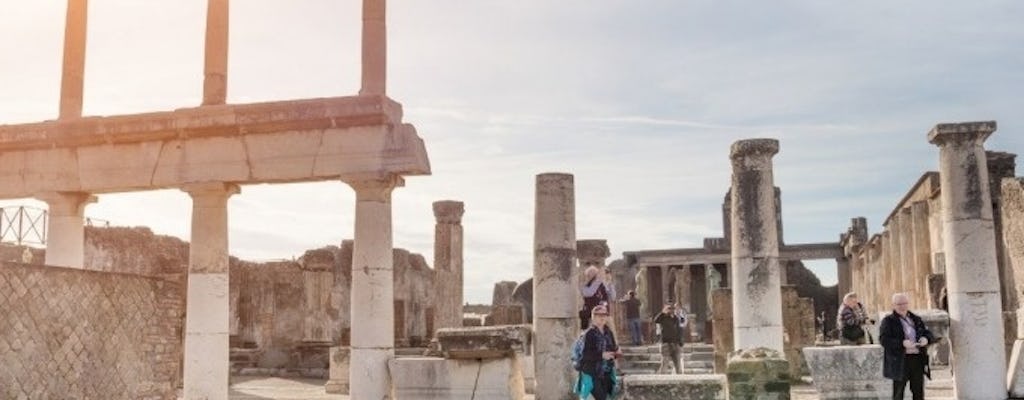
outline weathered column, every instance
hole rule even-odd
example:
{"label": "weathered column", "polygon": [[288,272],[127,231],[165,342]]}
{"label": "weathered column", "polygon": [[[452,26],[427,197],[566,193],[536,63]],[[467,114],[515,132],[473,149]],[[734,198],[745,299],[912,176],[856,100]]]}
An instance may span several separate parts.
{"label": "weathered column", "polygon": [[[1024,178],[1004,178],[1001,182],[1001,213],[1004,247],[1009,265],[1017,268],[1010,268],[1010,282],[1016,293],[1024,293],[1024,268],[1018,267],[1024,264]],[[1016,330],[1016,336],[1009,361],[1008,375],[1010,394],[1015,397],[1024,397],[1024,306],[1018,302],[1016,312],[1017,323]]]}
{"label": "weathered column", "polygon": [[395,326],[394,317],[394,283],[391,194],[394,188],[403,185],[401,177],[392,176],[376,179],[346,180],[356,193],[354,241],[352,264],[351,311],[350,394],[353,399],[385,399],[391,391],[391,379],[388,368],[388,362],[394,355]]}
{"label": "weathered column", "polygon": [[434,315],[434,329],[462,327],[463,287],[463,228],[461,224],[461,219],[464,213],[464,203],[457,201],[438,201],[433,203],[433,211],[436,219],[434,243],[434,272],[435,276]]}
{"label": "weathered column", "polygon": [[783,325],[781,308],[780,269],[775,209],[772,158],[779,151],[779,142],[773,139],[753,139],[738,141],[732,144],[730,157],[732,161],[731,240],[731,285],[734,297],[732,302],[735,348],[739,350],[763,347],[783,353]]}
{"label": "weathered column", "polygon": [[67,5],[64,44],[59,119],[82,117],[87,23],[87,0],[68,0]]}
{"label": "weathered column", "polygon": [[1007,397],[1006,374],[1006,358],[1004,346],[999,277],[996,262],[991,200],[983,142],[997,128],[994,121],[936,125],[928,134],[928,141],[940,147],[940,175],[942,207],[942,220],[946,263],[947,289],[951,324],[950,331],[956,392],[959,399],[1002,399]]}
{"label": "weathered column", "polygon": [[226,100],[229,26],[229,0],[207,0],[208,4],[207,13],[205,47],[203,105],[216,105],[225,104]]}
{"label": "weathered column", "polygon": [[228,399],[229,371],[229,314],[228,223],[227,201],[230,196],[239,192],[238,185],[218,182],[185,185],[182,189],[192,197],[193,203],[192,212],[186,312],[184,368],[184,399]]}
{"label": "weathered column", "polygon": [[1004,313],[1016,311],[1018,307],[1018,292],[1014,287],[1013,268],[1005,248],[1005,241],[1003,237],[1004,228],[1003,224],[1002,211],[1001,181],[1005,178],[1014,178],[1016,174],[1016,154],[992,151],[986,151],[986,160],[989,173],[990,193],[992,197],[994,229],[996,244],[996,258],[1000,276],[1002,305]]}
{"label": "weathered column", "polygon": [[309,343],[331,343],[332,320],[328,312],[331,302],[331,294],[334,284],[333,270],[335,265],[335,255],[333,250],[327,249],[307,250],[300,259],[300,267],[302,271],[304,297],[303,342]]}
{"label": "weathered column", "polygon": [[842,296],[852,291],[852,264],[848,258],[836,258],[838,287],[839,296]]}
{"label": "weathered column", "polygon": [[[897,290],[898,272],[898,260],[896,252],[894,250],[894,241],[895,233],[893,229],[895,225],[892,219],[882,236],[881,249],[883,253],[882,261],[884,266],[884,279],[882,284],[883,288],[882,295],[883,299],[889,297]],[[890,304],[892,301],[883,301],[883,304]]]}
{"label": "weathered column", "polygon": [[386,40],[386,0],[363,0],[362,53],[362,74],[360,95],[386,95],[386,55],[387,51]]}
{"label": "weathered column", "polygon": [[911,207],[911,223],[912,227],[914,262],[914,271],[915,289],[918,297],[914,299],[914,303],[923,306],[930,304],[928,293],[928,277],[931,272],[931,258],[930,229],[928,221],[929,208],[926,200],[914,202]]}
{"label": "weathered column", "polygon": [[571,354],[571,348],[578,332],[578,318],[575,298],[579,297],[574,272],[576,248],[575,231],[574,179],[572,175],[559,173],[537,174],[536,183],[534,253],[534,284],[533,299],[534,311],[536,398],[544,400],[568,400],[573,398],[572,389],[575,373],[567,364]]}
{"label": "weathered column", "polygon": [[[902,291],[908,294],[910,299],[914,299],[918,298],[918,294],[916,290],[917,284],[916,269],[914,257],[913,241],[912,218],[910,207],[904,207],[899,212],[899,237],[898,242],[900,247],[901,261],[901,273]],[[924,303],[915,303],[918,304],[926,304]]]}
{"label": "weathered column", "polygon": [[47,203],[48,207],[46,227],[46,242],[45,265],[84,269],[84,209],[86,205],[96,201],[96,197],[88,193],[76,192],[48,192],[35,195],[36,198]]}

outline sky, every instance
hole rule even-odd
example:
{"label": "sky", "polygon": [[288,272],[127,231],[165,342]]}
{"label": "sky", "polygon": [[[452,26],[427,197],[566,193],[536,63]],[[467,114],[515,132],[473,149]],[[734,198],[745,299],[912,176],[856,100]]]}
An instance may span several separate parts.
{"label": "sky", "polygon": [[[922,172],[937,169],[938,151],[925,137],[936,123],[997,119],[999,127],[985,148],[1022,154],[1024,145],[1024,1],[902,1],[898,2],[609,0],[513,1],[405,0],[388,3],[388,96],[403,104],[405,121],[414,124],[427,147],[433,175],[409,178],[393,195],[394,245],[432,258],[434,225],[431,202],[446,199],[465,201],[465,300],[489,304],[494,283],[503,280],[523,281],[532,274],[534,183],[539,172],[566,172],[575,176],[576,238],[608,240],[614,260],[624,251],[701,246],[703,238],[722,236],[721,202],[730,182],[729,145],[745,138],[776,138],[781,150],[774,158],[774,183],[781,188],[786,243],[837,241],[852,217],[866,216],[871,234]],[[86,58],[84,115],[118,115],[197,106],[201,102],[205,0],[95,0],[90,2]],[[359,0],[247,0],[231,2],[228,103],[355,95],[359,89]],[[340,181],[302,184],[244,186],[229,202],[230,254],[249,260],[292,259],[306,251],[353,237],[354,193]],[[0,125],[55,119],[58,109],[65,1],[0,0]],[[191,201],[183,191],[159,191],[101,195],[85,216],[128,226],[145,225],[160,233],[188,239]],[[809,263],[825,284],[836,282],[834,261]],[[46,206],[31,199],[9,199],[0,204]]]}

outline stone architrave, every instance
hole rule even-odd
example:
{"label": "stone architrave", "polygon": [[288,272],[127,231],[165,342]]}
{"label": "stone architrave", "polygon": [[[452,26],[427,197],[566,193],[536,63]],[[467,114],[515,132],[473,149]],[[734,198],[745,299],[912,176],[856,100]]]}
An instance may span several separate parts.
{"label": "stone architrave", "polygon": [[1007,397],[1006,374],[1007,373],[999,277],[995,251],[992,205],[983,142],[997,128],[994,121],[936,125],[928,134],[929,142],[939,147],[943,239],[947,266],[946,271],[955,385],[958,399],[1001,399]]}
{"label": "stone architrave", "polygon": [[914,256],[914,269],[915,289],[918,297],[914,300],[914,304],[918,304],[922,306],[929,304],[928,287],[928,277],[931,272],[931,248],[928,218],[929,210],[927,201],[915,201],[911,207],[911,220],[913,236],[912,245]]}
{"label": "stone architrave", "polygon": [[902,291],[908,294],[910,300],[918,299],[918,295],[916,288],[918,284],[917,281],[915,261],[915,252],[913,248],[913,230],[911,210],[909,207],[904,207],[899,212],[899,237],[898,241],[900,248],[901,260],[900,264],[901,268],[901,273]]}
{"label": "stone architrave", "polygon": [[783,325],[781,308],[780,265],[778,258],[779,241],[775,214],[772,157],[779,151],[779,142],[773,139],[753,139],[738,141],[732,144],[730,157],[732,162],[731,239],[731,279],[734,299],[732,303],[735,348],[740,350],[759,348],[768,348],[779,352],[783,352]]}
{"label": "stone architrave", "polygon": [[184,394],[186,399],[228,399],[229,371],[229,322],[228,221],[227,203],[230,196],[239,192],[238,185],[219,182],[190,184],[182,188],[193,199],[186,310],[184,364]]}
{"label": "stone architrave", "polygon": [[350,394],[355,399],[385,399],[391,391],[391,379],[388,369],[388,363],[394,356],[395,328],[394,283],[394,272],[392,240],[392,213],[391,194],[394,188],[404,184],[398,175],[373,179],[345,180],[356,192],[356,203],[353,256],[352,264],[351,317]]}
{"label": "stone architrave", "polygon": [[568,367],[572,345],[579,331],[576,299],[579,295],[576,289],[575,262],[576,247],[575,228],[574,182],[572,174],[546,173],[537,175],[536,187],[534,253],[534,293],[533,308],[536,388],[535,392],[537,399],[552,400],[568,400],[576,397],[571,393],[576,371]]}
{"label": "stone architrave", "polygon": [[87,26],[87,0],[69,0],[66,12],[66,21],[64,41],[60,104],[59,119],[78,118],[82,116]]}
{"label": "stone architrave", "polygon": [[46,246],[45,261],[46,265],[84,269],[84,210],[85,206],[96,201],[96,197],[88,193],[74,192],[49,192],[37,194],[36,198],[47,203],[48,207],[46,227]]}
{"label": "stone architrave", "polygon": [[434,201],[433,210],[436,220],[434,246],[434,268],[435,280],[434,313],[435,319],[433,329],[462,327],[463,289],[463,228],[461,224],[461,220],[464,213],[464,203],[457,201]]}

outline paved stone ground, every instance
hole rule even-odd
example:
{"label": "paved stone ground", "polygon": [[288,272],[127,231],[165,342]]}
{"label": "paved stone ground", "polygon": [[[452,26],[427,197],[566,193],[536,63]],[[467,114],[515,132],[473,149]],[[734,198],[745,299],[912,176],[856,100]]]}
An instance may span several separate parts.
{"label": "paved stone ground", "polygon": [[[325,380],[305,379],[288,379],[290,378],[237,376],[232,378],[230,398],[234,400],[266,400],[270,399],[291,400],[350,400],[349,396],[326,394],[323,388]],[[949,369],[933,370],[933,381],[927,381],[926,390],[926,398],[930,400],[950,400],[955,399],[953,392],[953,382]],[[817,393],[811,384],[802,384],[793,386],[791,392],[793,400],[819,400]],[[527,396],[527,400],[533,400],[533,396]],[[911,397],[908,389],[906,399]]]}

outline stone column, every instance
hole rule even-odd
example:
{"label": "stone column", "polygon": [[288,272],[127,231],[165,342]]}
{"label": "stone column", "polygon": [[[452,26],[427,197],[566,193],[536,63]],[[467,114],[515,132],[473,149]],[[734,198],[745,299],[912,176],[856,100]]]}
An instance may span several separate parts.
{"label": "stone column", "polygon": [[991,200],[983,142],[997,128],[994,121],[936,125],[929,133],[928,140],[940,148],[940,176],[946,271],[955,385],[958,399],[1002,399],[1007,397],[1006,366],[1001,308],[999,275],[996,262]]}
{"label": "stone column", "polygon": [[184,362],[184,399],[228,399],[229,371],[229,319],[228,222],[227,201],[230,196],[239,192],[238,185],[219,182],[189,184],[182,188],[193,200],[189,254],[188,286],[187,290]]}
{"label": "stone column", "polygon": [[360,95],[386,95],[386,55],[387,51],[386,40],[386,0],[363,0],[362,14],[363,18],[362,35],[362,74]]}
{"label": "stone column", "polygon": [[63,119],[81,117],[82,113],[87,25],[87,0],[68,0],[67,5],[63,57],[63,61],[59,118]]}
{"label": "stone column", "polygon": [[204,78],[203,105],[216,105],[225,104],[226,99],[229,25],[229,0],[208,0],[207,19],[206,24]]}
{"label": "stone column", "polygon": [[464,213],[464,203],[457,201],[438,201],[433,203],[433,211],[436,219],[434,243],[434,272],[435,276],[434,313],[434,329],[462,327],[463,287],[463,228],[461,224],[461,220]]}
{"label": "stone column", "polygon": [[895,233],[893,230],[894,224],[892,219],[889,224],[882,237],[881,249],[883,253],[883,259],[884,277],[882,285],[883,289],[882,294],[882,304],[890,304],[888,300],[897,289],[898,266],[898,259],[894,250],[894,239]]}
{"label": "stone column", "polygon": [[[1004,178],[1001,182],[1001,212],[1004,247],[1009,265],[1016,268],[1008,268],[1010,273],[1010,282],[1017,294],[1024,293],[1024,268],[1019,267],[1024,264],[1024,178]],[[1024,307],[1018,302],[1016,312],[1016,337],[1011,353],[1008,371],[1010,394],[1015,397],[1024,397]]]}
{"label": "stone column", "polygon": [[[900,248],[901,260],[900,264],[901,268],[901,273],[902,291],[908,294],[909,299],[913,300],[918,298],[918,294],[916,288],[918,284],[917,281],[913,244],[912,216],[910,207],[904,207],[899,212],[899,237],[898,241]],[[925,303],[914,303],[919,305]]]}
{"label": "stone column", "polygon": [[852,291],[853,286],[852,281],[852,276],[853,274],[851,270],[852,264],[848,258],[836,258],[838,285],[839,296],[842,296]]}
{"label": "stone column", "polygon": [[352,265],[351,313],[350,392],[352,399],[385,399],[391,391],[391,379],[387,364],[394,356],[395,327],[394,304],[394,281],[391,194],[394,188],[403,185],[401,177],[391,176],[374,179],[346,180],[356,193],[354,241]]}
{"label": "stone column", "polygon": [[773,139],[753,139],[738,141],[732,144],[730,157],[732,161],[731,240],[731,284],[734,296],[732,304],[735,348],[739,350],[763,347],[783,353],[783,325],[781,307],[780,269],[775,209],[772,158],[779,150],[778,141]]}
{"label": "stone column", "polygon": [[568,400],[574,398],[572,387],[576,373],[566,363],[570,358],[572,345],[579,331],[576,301],[578,294],[574,272],[576,246],[575,231],[574,178],[571,174],[546,173],[537,175],[536,185],[534,255],[534,289],[533,294],[535,343],[536,398],[546,400]]}
{"label": "stone column", "polygon": [[931,272],[931,251],[930,236],[928,218],[929,210],[927,201],[923,200],[914,202],[911,207],[911,221],[913,237],[914,268],[915,289],[917,293],[917,297],[914,301],[920,308],[930,303],[928,293],[928,277]]}
{"label": "stone column", "polygon": [[84,269],[84,209],[86,205],[96,201],[96,197],[88,193],[76,192],[48,192],[35,195],[36,198],[47,203],[48,207],[46,233],[46,242],[45,265]]}

